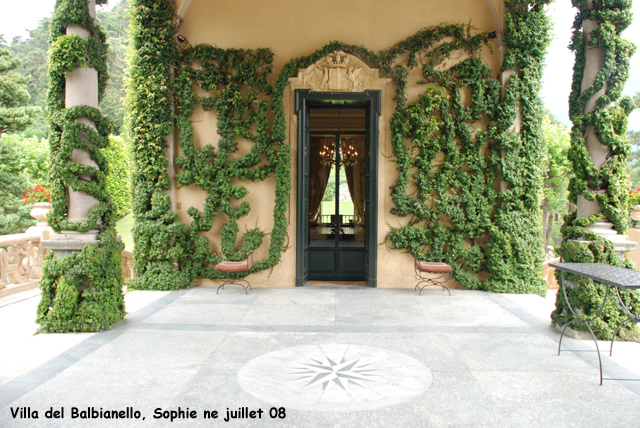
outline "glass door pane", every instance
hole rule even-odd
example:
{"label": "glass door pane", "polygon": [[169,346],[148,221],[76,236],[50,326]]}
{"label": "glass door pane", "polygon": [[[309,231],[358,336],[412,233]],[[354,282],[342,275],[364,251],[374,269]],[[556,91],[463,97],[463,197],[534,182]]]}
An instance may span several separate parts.
{"label": "glass door pane", "polygon": [[340,160],[338,164],[340,180],[338,195],[339,203],[337,207],[340,224],[339,247],[364,247],[365,225],[365,139],[363,135],[342,135],[339,140],[340,149],[338,153]]}
{"label": "glass door pane", "polygon": [[309,242],[311,247],[334,247],[336,239],[336,211],[335,207],[336,195],[336,139],[335,135],[310,135],[310,172],[308,184],[309,188]]}

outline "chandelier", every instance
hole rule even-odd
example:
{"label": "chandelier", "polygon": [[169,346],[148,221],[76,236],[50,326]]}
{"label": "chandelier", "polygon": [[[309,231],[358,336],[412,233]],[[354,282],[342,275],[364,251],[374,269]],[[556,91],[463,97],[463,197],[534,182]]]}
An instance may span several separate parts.
{"label": "chandelier", "polygon": [[[355,164],[357,159],[358,153],[351,144],[342,144],[338,152],[340,164],[347,167],[351,167]],[[319,153],[322,165],[329,165],[333,164],[335,158],[335,154],[336,146],[334,142],[329,145],[324,145]]]}

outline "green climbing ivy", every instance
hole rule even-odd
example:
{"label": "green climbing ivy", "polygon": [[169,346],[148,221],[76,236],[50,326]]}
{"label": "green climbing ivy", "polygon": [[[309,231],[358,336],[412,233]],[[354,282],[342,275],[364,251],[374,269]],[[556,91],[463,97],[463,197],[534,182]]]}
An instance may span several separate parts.
{"label": "green climbing ivy", "polygon": [[[416,39],[405,41],[392,49],[395,55],[409,54],[409,61],[382,68],[389,69],[396,85],[396,109],[391,122],[392,146],[399,178],[390,189],[395,206],[390,212],[401,217],[410,217],[408,224],[402,227],[392,227],[388,237],[392,248],[406,250],[422,260],[443,261],[453,265],[453,275],[463,286],[476,289],[481,287],[481,283],[473,274],[485,270],[485,254],[479,241],[489,230],[496,197],[494,186],[496,175],[492,159],[486,156],[485,151],[490,143],[491,133],[481,129],[479,123],[493,118],[499,99],[500,84],[492,76],[491,69],[478,57],[489,40],[487,34],[471,36],[469,27],[447,26],[424,32]],[[426,89],[412,105],[407,104],[408,77],[410,70],[418,65],[417,56],[420,56],[423,80]],[[464,51],[466,58],[451,67],[441,67],[454,51]],[[439,44],[445,36],[453,41]],[[462,99],[465,93],[469,98],[466,104]]]}
{"label": "green climbing ivy", "polygon": [[[184,268],[192,278],[198,276],[214,278],[215,274],[208,265],[214,263],[214,256],[209,254],[209,240],[198,233],[210,230],[219,211],[228,217],[222,228],[220,250],[227,260],[241,260],[262,245],[264,234],[258,227],[247,231],[243,238],[244,244],[237,250],[239,226],[236,222],[250,211],[250,204],[244,200],[237,208],[232,207],[232,199],[241,200],[249,194],[245,186],[231,183],[239,179],[262,180],[276,174],[276,193],[281,195],[274,210],[274,226],[269,258],[254,265],[253,270],[260,270],[273,266],[279,262],[287,226],[285,214],[290,189],[288,165],[290,161],[289,147],[271,139],[269,120],[269,104],[265,99],[272,93],[267,78],[272,68],[273,53],[267,49],[253,50],[231,49],[226,50],[205,45],[199,45],[182,52],[182,65],[175,83],[177,104],[177,123],[183,155],[175,160],[181,171],[175,177],[180,185],[194,184],[207,193],[203,213],[192,207],[187,212],[193,219],[187,233],[194,257],[190,257]],[[189,119],[197,103],[205,110],[216,114],[219,139],[217,150],[209,144],[201,151],[194,147],[192,126]],[[253,143],[250,152],[237,158],[237,137]],[[195,84],[210,95],[196,98],[192,88]]]}
{"label": "green climbing ivy", "polygon": [[[526,0],[512,0],[506,2],[505,30],[502,35],[506,50],[501,71],[511,72],[495,118],[495,143],[491,156],[494,160],[502,188],[497,197],[493,221],[487,245],[486,267],[490,276],[483,285],[484,290],[496,292],[546,294],[546,287],[541,274],[542,257],[541,202],[543,191],[543,157],[542,112],[539,91],[545,54],[550,40],[550,22],[543,9],[551,0],[530,1]],[[519,121],[519,130],[513,127]]]}
{"label": "green climbing ivy", "polygon": [[[495,292],[543,294],[546,290],[540,274],[542,261],[539,200],[542,188],[540,117],[539,84],[544,56],[549,39],[549,23],[542,6],[549,2],[509,1],[503,40],[507,48],[502,71],[513,70],[501,100],[499,83],[477,56],[486,39],[470,39],[468,34],[458,32],[455,49],[465,49],[468,58],[445,71],[437,67],[442,59],[447,58],[450,45],[443,44],[429,53],[422,69],[427,89],[415,104],[405,107],[406,98],[403,94],[409,69],[416,66],[416,60],[394,67],[398,90],[396,112],[392,123],[392,139],[399,177],[391,191],[395,206],[391,213],[411,217],[407,226],[391,229],[389,236],[393,248],[407,250],[421,259],[446,262],[452,265],[454,277],[465,287]],[[522,115],[522,126],[519,132],[513,129],[519,110]],[[462,100],[463,90],[471,95],[467,106]],[[496,189],[496,179],[503,183],[501,191]],[[483,282],[476,273],[488,273]],[[414,190],[411,195],[406,191],[410,184]]]}
{"label": "green climbing ivy", "polygon": [[[106,64],[107,45],[105,35],[90,17],[87,0],[58,0],[51,24],[49,67],[50,84],[47,101],[49,112],[51,158],[52,208],[48,216],[48,222],[56,232],[70,231],[85,232],[96,229],[100,231],[98,244],[85,246],[82,251],[60,258],[53,253],[46,255],[40,285],[42,296],[37,312],[37,320],[41,332],[95,331],[107,328],[122,319],[125,315],[122,291],[121,252],[125,246],[117,241],[115,231],[116,210],[106,189],[107,162],[100,150],[109,146],[108,136],[112,129],[111,121],[93,107],[82,105],[65,108],[65,73],[80,67],[92,67],[98,71],[99,99],[101,98],[108,79]],[[86,221],[76,223],[68,219],[68,188],[76,192],[83,192],[97,199],[98,203],[90,212]],[[73,161],[72,154],[75,149],[87,150],[98,168]],[[83,27],[91,36],[86,40],[74,35],[66,36],[66,28],[73,25]],[[95,127],[86,125],[77,119],[88,118]]]}
{"label": "green climbing ivy", "polygon": [[171,69],[178,60],[177,43],[175,39],[174,6],[172,1],[142,0],[131,0],[133,15],[130,26],[132,54],[130,72],[130,79],[127,90],[127,103],[129,110],[127,121],[131,136],[134,155],[134,172],[132,205],[135,218],[133,233],[134,243],[134,279],[127,285],[131,288],[148,289],[180,289],[190,285],[190,277],[181,269],[188,257],[185,241],[185,226],[171,210],[170,198],[162,192],[171,188],[167,171],[168,161],[166,157],[166,137],[173,132],[173,94]]}
{"label": "green climbing ivy", "polygon": [[[575,176],[570,183],[570,200],[575,204],[581,195],[588,201],[597,201],[602,212],[585,218],[577,218],[577,211],[567,216],[562,231],[564,240],[560,252],[565,262],[604,263],[620,267],[634,268],[632,261],[620,259],[615,253],[613,244],[592,232],[585,227],[603,218],[609,219],[619,234],[625,234],[628,228],[628,190],[630,183],[625,166],[631,149],[626,137],[627,117],[634,108],[632,100],[627,97],[620,99],[621,93],[629,74],[629,60],[635,49],[634,45],[620,36],[621,32],[631,24],[631,0],[601,0],[593,2],[593,8],[589,9],[586,0],[573,0],[574,7],[578,8],[571,45],[575,55],[574,75],[570,100],[570,116],[573,123],[572,134],[572,145],[569,152],[569,158],[573,165]],[[604,297],[603,287],[595,287],[592,281],[566,274],[565,279],[575,281],[579,286],[568,290],[568,297],[573,307],[582,309],[587,317],[596,313]],[[583,91],[582,86],[586,63],[583,38],[583,24],[585,20],[594,20],[597,26],[588,45],[602,49],[604,63],[591,85]],[[602,317],[590,325],[598,336],[605,339],[611,338],[618,323],[627,317],[610,301],[606,306]],[[592,161],[586,146],[586,137],[592,131],[601,143],[609,149],[609,154],[603,165],[599,167]],[[573,317],[560,294],[557,299],[552,319],[558,325],[567,324]],[[633,312],[640,313],[640,293],[627,291],[621,294]],[[637,326],[620,331],[620,336],[640,340]],[[589,100],[600,92],[592,109],[585,113]],[[584,328],[578,324],[572,324],[577,329]]]}
{"label": "green climbing ivy", "polygon": [[[289,78],[337,49],[355,55],[393,79],[396,87],[396,110],[391,122],[392,142],[399,179],[391,188],[395,215],[409,218],[406,226],[392,229],[387,238],[393,248],[409,251],[421,258],[452,263],[455,278],[466,287],[493,291],[542,293],[539,196],[542,182],[538,89],[549,24],[541,6],[549,2],[509,1],[505,42],[509,48],[503,69],[518,68],[509,81],[504,99],[500,98],[500,84],[479,55],[490,43],[489,34],[473,34],[470,25],[444,25],[425,29],[390,48],[376,53],[359,46],[334,41],[308,56],[292,59],[285,64],[272,88],[268,82],[273,56],[270,50],[222,49],[201,44],[176,54],[170,4],[135,0],[134,43],[137,56],[133,63],[131,100],[134,143],[139,161],[137,192],[136,286],[161,283],[146,273],[151,266],[168,277],[169,288],[180,288],[197,276],[212,277],[210,243],[201,233],[211,230],[214,220],[224,220],[220,242],[214,244],[227,259],[238,260],[262,245],[266,233],[256,227],[240,235],[238,223],[250,210],[242,180],[276,179],[274,219],[268,259],[256,262],[253,271],[272,267],[279,262],[286,238],[286,212],[290,191],[290,151],[287,145],[283,98]],[[194,185],[207,192],[203,210],[188,209],[192,221],[188,229],[169,214],[168,202],[152,202],[153,194],[168,189],[164,136],[171,132],[170,96],[172,84],[182,156],[175,160],[180,172],[175,176],[180,185]],[[220,138],[218,146],[207,145],[197,150],[190,116],[197,106],[216,115]],[[410,71],[418,66],[422,69],[424,93],[409,106],[407,96]],[[236,152],[239,138],[252,143],[251,150],[240,157]],[[173,258],[159,258],[165,245],[180,249]],[[162,242],[151,243],[152,235],[163,228],[170,231]],[[520,133],[511,130],[520,109],[523,123]],[[464,60],[452,61],[453,52],[462,53]],[[177,64],[175,79],[170,78],[170,65]],[[503,181],[506,191],[499,192],[495,183]],[[476,274],[484,272],[489,279],[482,282]],[[163,107],[146,100],[152,95]],[[196,97],[195,86],[207,95]],[[149,210],[157,212],[151,219],[145,216]],[[164,207],[158,212],[155,203]]]}

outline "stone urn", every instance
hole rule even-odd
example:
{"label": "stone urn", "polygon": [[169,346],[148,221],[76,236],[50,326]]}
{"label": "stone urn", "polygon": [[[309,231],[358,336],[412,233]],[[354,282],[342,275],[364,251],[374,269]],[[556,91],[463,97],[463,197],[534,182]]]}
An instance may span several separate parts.
{"label": "stone urn", "polygon": [[46,217],[47,213],[51,210],[52,207],[50,202],[38,202],[33,205],[32,209],[29,214],[34,218],[38,220],[37,226],[47,226],[47,222]]}
{"label": "stone urn", "polygon": [[[633,205],[633,210],[630,215],[631,219],[640,222],[640,205],[635,205],[634,207]],[[636,229],[640,229],[640,223],[638,223],[635,227]]]}
{"label": "stone urn", "polygon": [[38,202],[34,204],[30,214],[32,217],[38,220],[38,223],[34,226],[31,227],[25,232],[30,233],[35,233],[39,234],[42,240],[46,240],[50,239],[53,234],[53,230],[51,228],[47,223],[46,215],[50,211],[52,207],[50,202]]}

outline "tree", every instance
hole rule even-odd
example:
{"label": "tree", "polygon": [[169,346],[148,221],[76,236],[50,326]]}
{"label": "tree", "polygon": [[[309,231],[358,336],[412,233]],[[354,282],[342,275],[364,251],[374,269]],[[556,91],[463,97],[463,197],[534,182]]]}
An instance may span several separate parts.
{"label": "tree", "polygon": [[[109,11],[97,11],[97,22],[104,30],[107,35],[107,41],[109,45],[108,64],[110,79],[102,101],[100,107],[104,114],[114,120],[115,134],[120,134],[123,129],[123,121],[125,110],[122,100],[125,95],[123,82],[126,72],[129,41],[127,30],[130,21],[129,14],[129,0],[121,0]],[[36,28],[29,31],[29,35],[25,40],[19,37],[14,38],[10,45],[10,51],[23,63],[16,71],[30,78],[26,88],[31,97],[27,105],[40,106],[45,106],[48,82],[48,67],[47,58],[49,31],[51,18],[47,17],[41,20]],[[23,135],[44,138],[48,135],[48,126],[45,115],[40,115],[33,124],[23,131]]]}
{"label": "tree", "polygon": [[20,153],[16,146],[12,144],[4,138],[0,138],[0,235],[19,233],[24,232],[28,227],[33,226],[37,221],[30,216],[31,205],[26,205],[21,198],[29,186],[28,178],[22,171],[21,158]]}
{"label": "tree", "polygon": [[45,139],[39,139],[35,137],[28,137],[18,134],[3,134],[0,138],[0,143],[11,146],[18,155],[19,161],[16,171],[25,175],[28,181],[29,186],[41,185],[46,187],[50,186],[49,174],[50,158],[49,142]]}
{"label": "tree", "polygon": [[[640,131],[629,131],[627,134],[632,150],[628,159],[627,168],[632,184],[633,189],[640,187]],[[638,92],[632,97],[636,108],[640,108],[640,92]]]}
{"label": "tree", "polygon": [[131,211],[131,151],[128,141],[121,137],[112,135],[110,138],[111,145],[101,150],[107,159],[109,164],[109,172],[106,179],[108,192],[111,196],[116,208],[116,214],[119,218],[123,217]]}
{"label": "tree", "polygon": [[552,232],[554,219],[561,213],[566,213],[568,206],[568,186],[572,171],[571,165],[567,157],[570,146],[570,130],[547,113],[544,119],[543,124],[543,131],[546,142],[546,149],[547,169],[544,183],[543,217],[543,239],[545,249],[550,243]]}
{"label": "tree", "polygon": [[627,135],[630,141],[632,151],[628,159],[627,168],[632,184],[632,188],[636,188],[640,187],[640,131],[629,131]]}
{"label": "tree", "polygon": [[109,51],[107,63],[110,77],[109,83],[100,107],[104,114],[111,118],[114,122],[115,135],[122,134],[125,112],[125,108],[123,100],[125,96],[125,88],[124,79],[128,65],[127,60],[127,53],[129,49],[129,37],[127,31],[130,21],[130,8],[128,0],[121,0],[109,12],[97,11],[97,21],[107,35],[107,42],[109,46]]}
{"label": "tree", "polygon": [[[46,98],[48,82],[48,67],[47,58],[50,18],[45,18],[40,21],[35,29],[30,30],[28,38],[24,40],[20,37],[15,37],[11,43],[10,50],[22,63],[16,71],[28,77],[29,79],[27,89],[31,97],[27,105],[44,107],[46,104]],[[33,124],[23,131],[24,136],[35,136],[39,138],[45,138],[48,134],[48,124],[46,118],[46,114],[42,114],[37,118]]]}
{"label": "tree", "polygon": [[27,128],[35,119],[42,109],[35,107],[28,107],[26,104],[30,97],[26,87],[28,80],[25,76],[13,71],[20,66],[21,62],[11,54],[9,50],[0,47],[0,135],[7,132],[18,132]]}

